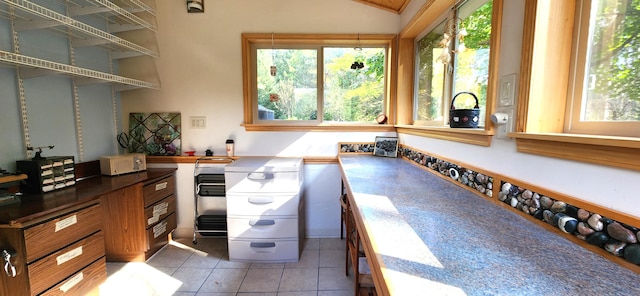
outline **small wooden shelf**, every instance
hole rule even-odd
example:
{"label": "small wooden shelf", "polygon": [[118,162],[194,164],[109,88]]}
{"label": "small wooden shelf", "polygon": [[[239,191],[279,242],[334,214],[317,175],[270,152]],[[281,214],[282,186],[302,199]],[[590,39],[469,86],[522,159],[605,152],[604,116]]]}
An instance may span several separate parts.
{"label": "small wooden shelf", "polygon": [[19,175],[0,176],[0,184],[2,184],[27,179],[27,175],[23,174],[17,174]]}

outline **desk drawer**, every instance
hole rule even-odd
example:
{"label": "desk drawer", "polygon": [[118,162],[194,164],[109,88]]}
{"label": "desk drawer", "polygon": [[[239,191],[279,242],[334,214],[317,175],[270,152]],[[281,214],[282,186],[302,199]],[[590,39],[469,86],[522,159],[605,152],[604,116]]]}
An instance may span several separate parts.
{"label": "desk drawer", "polygon": [[171,214],[175,212],[176,208],[176,199],[175,195],[170,195],[170,196],[146,208],[145,209],[145,219],[147,228],[152,225],[156,224],[158,221],[162,220]]}
{"label": "desk drawer", "polygon": [[273,239],[278,238],[297,238],[299,234],[298,229],[298,218],[274,218],[267,216],[256,216],[254,217],[241,218],[229,217],[227,219],[227,229],[229,238],[269,238]]}
{"label": "desk drawer", "polygon": [[52,250],[56,250],[93,233],[101,229],[102,225],[102,211],[99,204],[65,215],[27,229],[24,231],[25,243],[28,264],[48,254]]}
{"label": "desk drawer", "polygon": [[282,240],[260,239],[247,239],[249,240],[233,239],[230,238],[228,242],[229,254],[230,261],[246,261],[269,262],[295,262],[299,260],[299,244],[298,240]]}
{"label": "desk drawer", "polygon": [[295,194],[285,195],[279,195],[271,194],[267,195],[263,194],[228,194],[226,198],[227,200],[227,215],[236,216],[262,216],[266,215],[273,216],[297,216],[300,202],[299,195]]}
{"label": "desk drawer", "polygon": [[104,258],[101,258],[85,268],[66,279],[62,282],[43,293],[41,296],[75,295],[84,295],[94,290],[107,279],[106,262]]}
{"label": "desk drawer", "polygon": [[176,215],[177,214],[173,213],[163,220],[162,220],[152,227],[147,230],[147,236],[149,244],[149,249],[153,249],[155,246],[163,244],[168,241],[168,234],[172,231],[177,227],[177,220]]}
{"label": "desk drawer", "polygon": [[153,204],[174,193],[175,189],[175,179],[173,175],[162,179],[150,184],[143,186],[144,206],[147,207]]}
{"label": "desk drawer", "polygon": [[240,193],[250,193],[254,192],[267,193],[297,192],[300,188],[301,180],[300,173],[296,172],[225,172],[225,184],[227,192]]}
{"label": "desk drawer", "polygon": [[28,269],[29,277],[32,289],[32,293],[40,293],[88,265],[97,259],[104,256],[105,249],[104,244],[104,236],[101,231],[90,236],[49,255],[29,265]]}

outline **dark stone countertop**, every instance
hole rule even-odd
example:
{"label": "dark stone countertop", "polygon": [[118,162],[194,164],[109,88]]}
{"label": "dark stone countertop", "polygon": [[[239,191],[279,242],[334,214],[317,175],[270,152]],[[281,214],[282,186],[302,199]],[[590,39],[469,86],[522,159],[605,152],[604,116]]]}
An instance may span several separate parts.
{"label": "dark stone countertop", "polygon": [[26,194],[21,196],[21,202],[0,207],[0,227],[23,227],[35,221],[41,220],[54,213],[86,204],[97,203],[100,196],[107,193],[139,183],[147,183],[162,178],[175,172],[176,168],[154,168],[144,171],[116,176],[97,176],[78,181],[75,185],[58,190],[41,194]]}
{"label": "dark stone countertop", "polygon": [[350,189],[354,203],[375,253],[374,260],[378,264],[390,295],[640,295],[640,275],[582,247],[528,220],[513,212],[431,173],[403,159],[356,155],[341,155],[339,158],[344,179]]}

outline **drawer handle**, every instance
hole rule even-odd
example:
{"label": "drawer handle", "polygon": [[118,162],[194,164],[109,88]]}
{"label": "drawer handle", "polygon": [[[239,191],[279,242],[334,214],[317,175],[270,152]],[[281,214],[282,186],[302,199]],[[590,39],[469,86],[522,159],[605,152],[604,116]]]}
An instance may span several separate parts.
{"label": "drawer handle", "polygon": [[251,242],[250,245],[251,248],[273,248],[276,246],[275,242],[264,242],[260,243],[256,242]]}
{"label": "drawer handle", "polygon": [[248,202],[254,204],[266,204],[273,203],[274,201],[274,197],[270,196],[260,196],[258,197],[252,196],[248,198]]}
{"label": "drawer handle", "polygon": [[4,267],[5,273],[10,277],[15,277],[17,273],[16,274],[16,269],[14,265],[11,263],[11,259],[12,255],[6,250],[2,250],[2,256],[5,262]]}
{"label": "drawer handle", "polygon": [[265,180],[274,179],[274,174],[272,173],[249,173],[247,178],[250,180]]}
{"label": "drawer handle", "polygon": [[275,220],[250,220],[249,223],[252,226],[264,226],[275,225]]}

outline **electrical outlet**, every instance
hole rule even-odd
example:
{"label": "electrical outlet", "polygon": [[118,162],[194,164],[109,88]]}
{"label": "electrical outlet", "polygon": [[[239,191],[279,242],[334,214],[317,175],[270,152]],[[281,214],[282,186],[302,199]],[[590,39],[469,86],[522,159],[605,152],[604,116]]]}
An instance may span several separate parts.
{"label": "electrical outlet", "polygon": [[189,126],[193,129],[206,129],[206,117],[204,116],[191,116],[190,119],[190,123],[192,124]]}
{"label": "electrical outlet", "polygon": [[508,115],[508,121],[504,124],[496,125],[497,133],[496,132],[496,137],[500,139],[510,139],[507,134],[513,131],[514,117],[514,110],[515,109],[512,108],[508,109],[499,111]]}

